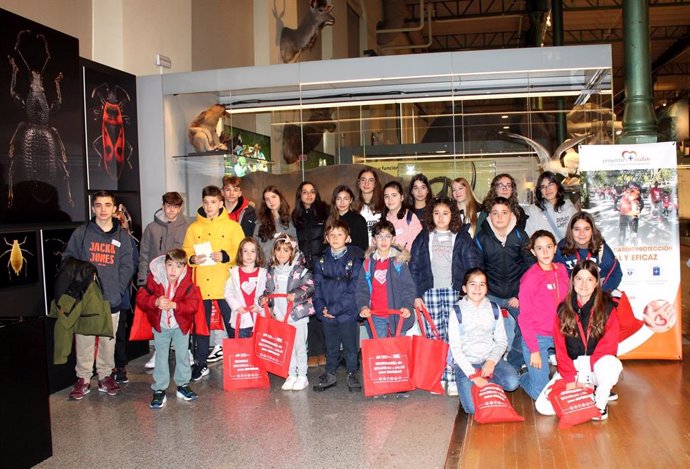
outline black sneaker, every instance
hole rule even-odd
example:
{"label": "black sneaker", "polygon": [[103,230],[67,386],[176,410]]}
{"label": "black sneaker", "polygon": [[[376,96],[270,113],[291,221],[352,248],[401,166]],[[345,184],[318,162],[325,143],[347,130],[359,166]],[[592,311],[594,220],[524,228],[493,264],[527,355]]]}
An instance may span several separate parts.
{"label": "black sneaker", "polygon": [[612,391],[611,391],[608,397],[608,402],[615,401],[619,400],[618,399],[618,394]]}
{"label": "black sneaker", "polygon": [[186,401],[192,401],[197,399],[197,394],[191,390],[188,384],[177,387],[177,392],[176,394],[178,398],[182,398]]}
{"label": "black sneaker", "polygon": [[210,352],[207,358],[207,363],[214,363],[219,361],[223,359],[223,350],[221,345],[217,345],[213,347],[213,348]]}
{"label": "black sneaker", "polygon": [[200,381],[203,377],[209,375],[209,369],[204,365],[205,366],[199,365],[194,365],[192,368],[192,374],[191,379],[196,382],[196,381]]}
{"label": "black sneaker", "polygon": [[164,391],[160,390],[158,391],[154,391],[152,400],[150,404],[150,408],[153,409],[160,409],[165,405],[166,401],[166,396]]}
{"label": "black sneaker", "polygon": [[321,392],[332,387],[336,386],[337,382],[336,374],[327,372],[320,376],[318,384],[313,386],[313,390],[317,392]]}
{"label": "black sneaker", "polygon": [[608,404],[602,411],[600,408],[600,415],[592,418],[592,421],[603,421],[607,419],[608,417]]}
{"label": "black sneaker", "polygon": [[127,376],[126,370],[123,366],[119,368],[114,368],[111,374],[111,376],[117,383],[122,384],[126,384],[130,381],[129,380]]}
{"label": "black sneaker", "polygon": [[361,383],[358,378],[357,373],[348,373],[347,378],[347,385],[350,391],[357,391],[361,390],[362,386]]}

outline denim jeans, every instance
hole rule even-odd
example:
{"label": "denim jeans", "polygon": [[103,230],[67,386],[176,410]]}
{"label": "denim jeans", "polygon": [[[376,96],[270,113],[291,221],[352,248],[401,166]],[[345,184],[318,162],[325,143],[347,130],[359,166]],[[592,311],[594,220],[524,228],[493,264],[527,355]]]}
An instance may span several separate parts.
{"label": "denim jeans", "polygon": [[177,327],[172,329],[161,328],[161,333],[153,329],[155,349],[156,350],[155,361],[155,366],[153,374],[154,382],[151,387],[154,391],[161,390],[165,391],[168,387],[170,382],[169,353],[171,341],[175,350],[175,363],[174,380],[177,386],[188,384],[191,377],[191,365],[188,353],[189,334],[183,334],[180,328]]}
{"label": "denim jeans", "polygon": [[355,320],[340,323],[336,320],[326,319],[319,323],[322,327],[326,350],[326,372],[331,373],[335,373],[337,369],[340,357],[340,347],[342,343],[342,351],[348,373],[355,373],[358,369],[358,358],[359,326]]}
{"label": "denim jeans", "polygon": [[[394,334],[394,330],[391,334],[389,334],[389,320],[387,316],[378,316],[372,315],[371,318],[373,322],[376,333],[378,338],[385,338],[390,336]],[[365,326],[370,338],[374,338],[371,329],[370,325],[368,320],[365,320]]]}
{"label": "denim jeans", "polygon": [[554,349],[554,344],[553,337],[547,336],[539,336],[538,334],[537,338],[542,364],[541,368],[537,369],[530,365],[530,357],[531,353],[524,341],[522,343],[522,351],[524,360],[528,367],[528,372],[520,376],[520,385],[523,389],[535,402],[539,395],[549,381],[549,349]]}
{"label": "denim jeans", "polygon": [[[519,387],[519,379],[516,371],[507,361],[499,360],[494,369],[493,375],[488,381],[499,385],[506,391],[513,391]],[[458,391],[461,404],[466,413],[471,415],[475,412],[472,396],[472,388],[474,384],[460,368],[456,363],[455,368],[455,374]],[[481,369],[485,362],[473,364],[474,369]]]}
{"label": "denim jeans", "polygon": [[521,366],[525,364],[522,353],[522,337],[521,332],[517,324],[517,320],[519,313],[519,308],[514,308],[508,305],[508,299],[499,298],[492,295],[487,295],[490,300],[496,302],[500,308],[505,308],[509,313],[510,318],[504,318],[504,324],[508,341],[508,348],[507,361],[514,367],[516,371],[520,370]]}
{"label": "denim jeans", "polygon": [[[239,331],[239,338],[251,338],[253,334],[253,327],[248,327],[246,328],[240,328]],[[228,331],[228,338],[233,339],[235,338],[235,329],[231,328]]]}
{"label": "denim jeans", "polygon": [[[210,336],[196,335],[196,356],[195,354],[196,363],[201,367],[207,366],[207,359],[209,351]],[[231,313],[228,303],[223,299],[216,300],[223,320],[226,332],[232,329],[229,322]],[[207,326],[210,328],[212,302],[215,300],[207,299],[203,301],[205,312]]]}

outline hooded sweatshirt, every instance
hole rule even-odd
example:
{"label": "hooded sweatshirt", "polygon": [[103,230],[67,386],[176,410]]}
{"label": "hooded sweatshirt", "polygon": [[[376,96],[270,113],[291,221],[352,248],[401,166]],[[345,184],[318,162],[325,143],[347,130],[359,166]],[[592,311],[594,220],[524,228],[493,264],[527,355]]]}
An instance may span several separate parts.
{"label": "hooded sweatshirt", "polygon": [[[535,232],[539,230],[545,230],[554,234],[558,243],[565,235],[568,224],[571,218],[577,211],[576,207],[569,200],[565,200],[564,205],[560,207],[559,211],[554,211],[554,206],[550,203],[546,201],[543,202],[544,210],[536,205],[529,205],[525,211],[528,217],[525,228],[526,233],[531,236]],[[549,220],[549,216],[556,228],[555,230]]]}
{"label": "hooded sweatshirt", "polygon": [[175,220],[171,222],[167,220],[162,209],[160,209],[154,213],[154,221],[147,225],[142,236],[140,247],[139,267],[137,281],[137,285],[144,285],[147,277],[149,265],[152,259],[164,254],[175,248],[182,248],[185,236],[189,223],[187,219],[180,213]]}
{"label": "hooded sweatshirt", "polygon": [[134,272],[132,245],[129,234],[122,228],[117,220],[113,218],[113,226],[108,232],[104,232],[96,223],[94,218],[90,221],[76,228],[71,237],[63,254],[63,259],[71,256],[80,260],[90,262],[96,267],[102,287],[104,299],[108,301],[113,313],[118,312],[122,309],[130,309],[131,305],[125,305],[123,300],[126,290]]}

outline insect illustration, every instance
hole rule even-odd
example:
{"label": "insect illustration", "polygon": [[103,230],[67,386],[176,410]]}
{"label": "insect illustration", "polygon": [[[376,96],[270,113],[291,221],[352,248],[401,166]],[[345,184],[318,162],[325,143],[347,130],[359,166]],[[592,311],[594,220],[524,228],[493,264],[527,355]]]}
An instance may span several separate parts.
{"label": "insect illustration", "polygon": [[[11,271],[14,271],[16,277],[18,277],[26,265],[26,261],[23,254],[25,254],[33,256],[33,254],[22,247],[26,242],[26,236],[21,243],[15,238],[12,243],[9,243],[6,238],[3,237],[5,244],[11,247],[11,248],[4,252],[0,257],[2,257],[9,253],[8,270],[8,275],[11,279]],[[29,273],[25,270],[25,277]]]}
{"label": "insect illustration", "polygon": [[132,153],[132,147],[125,137],[125,125],[129,125],[129,117],[123,111],[127,103],[131,101],[130,97],[126,90],[117,85],[111,88],[108,83],[104,83],[92,89],[91,98],[98,98],[100,105],[94,109],[95,118],[101,121],[101,133],[92,143],[94,149],[100,157],[99,164],[102,164],[107,174],[114,180],[119,180],[126,163],[131,170],[132,166],[129,160]]}
{"label": "insect illustration", "polygon": [[[13,189],[15,170],[19,172],[24,180],[33,181],[41,181],[51,184],[55,184],[59,172],[66,185],[69,206],[74,206],[70,188],[66,151],[58,130],[50,125],[50,116],[60,110],[62,103],[60,83],[64,77],[60,71],[54,79],[56,90],[56,99],[49,104],[43,84],[43,76],[51,57],[47,41],[43,34],[34,34],[29,30],[23,30],[18,33],[14,49],[15,55],[21,60],[30,76],[28,89],[25,99],[16,92],[17,79],[19,68],[13,56],[7,56],[12,69],[10,95],[16,106],[25,113],[25,120],[20,122],[10,140],[9,153],[9,182],[8,207],[12,206],[14,198]],[[47,55],[40,69],[32,68],[23,55],[21,46],[29,41],[40,44]],[[39,200],[46,195],[41,193],[40,185],[36,184],[32,196]]]}

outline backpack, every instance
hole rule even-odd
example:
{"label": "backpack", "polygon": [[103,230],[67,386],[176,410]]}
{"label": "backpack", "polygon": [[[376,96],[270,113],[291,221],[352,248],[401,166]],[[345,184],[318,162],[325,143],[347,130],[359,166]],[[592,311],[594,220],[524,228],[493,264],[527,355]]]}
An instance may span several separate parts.
{"label": "backpack", "polygon": [[[463,325],[462,318],[462,312],[458,303],[453,306],[453,310],[459,323],[460,329],[462,335],[462,329]],[[497,323],[499,316],[501,312],[499,307],[496,302],[490,301],[494,317],[495,323]]]}
{"label": "backpack", "polygon": [[[364,261],[363,265],[365,277],[369,288],[369,292],[372,293],[372,283],[371,279],[373,275],[373,270],[375,266],[375,262],[371,262],[372,258],[373,257],[369,256]],[[399,275],[402,267],[402,263],[395,262],[395,260],[391,258],[391,262],[394,268]]]}

